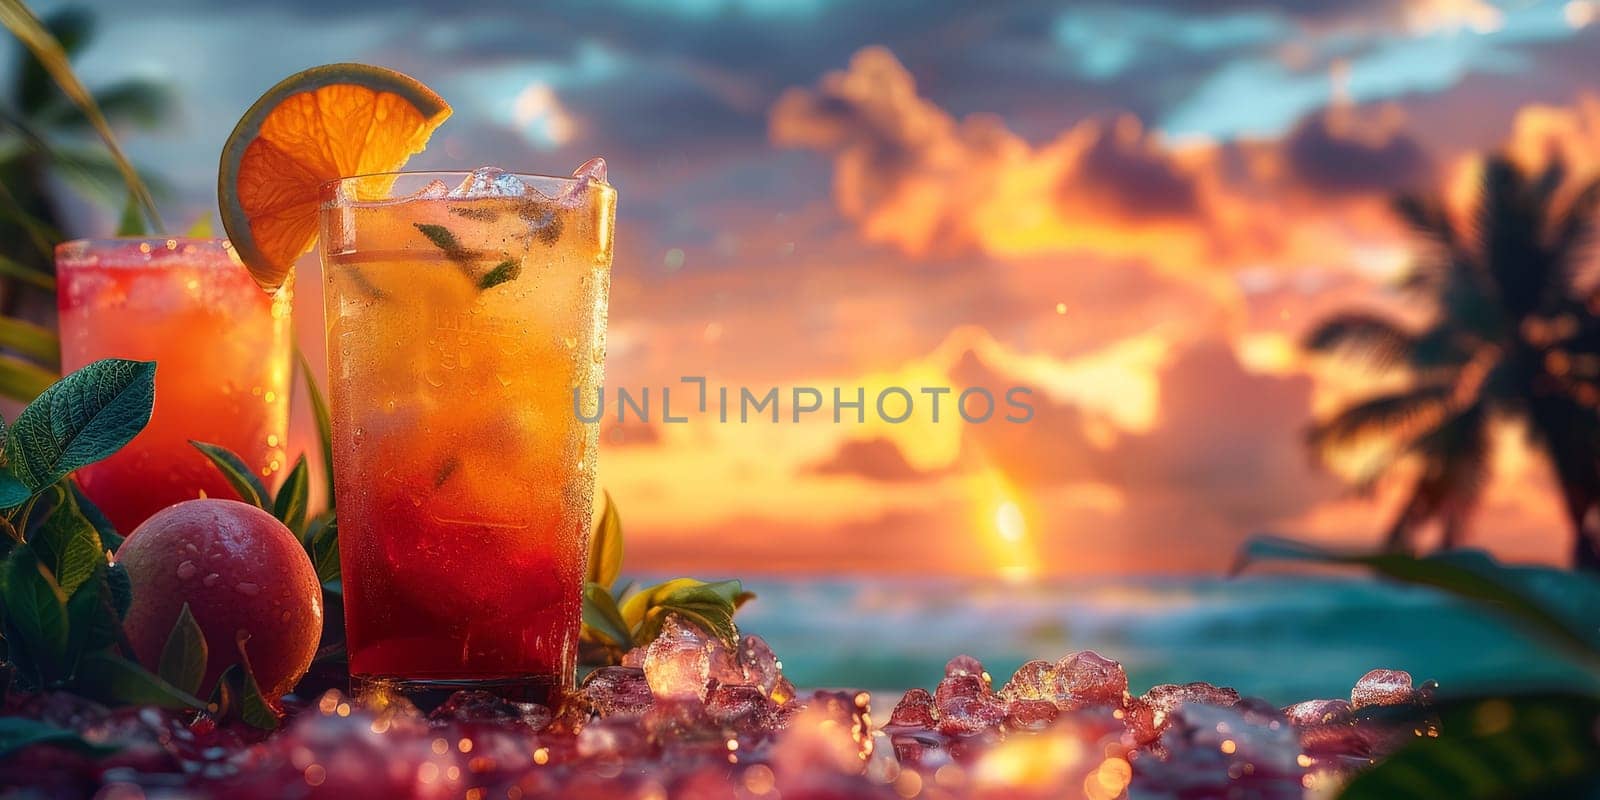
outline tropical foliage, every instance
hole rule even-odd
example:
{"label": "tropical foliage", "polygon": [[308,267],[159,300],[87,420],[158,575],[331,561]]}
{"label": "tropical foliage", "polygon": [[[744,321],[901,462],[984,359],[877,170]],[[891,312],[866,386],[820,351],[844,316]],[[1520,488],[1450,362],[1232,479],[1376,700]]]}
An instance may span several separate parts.
{"label": "tropical foliage", "polygon": [[1559,161],[1535,174],[1500,156],[1486,159],[1476,210],[1469,220],[1455,220],[1442,201],[1409,196],[1396,202],[1396,210],[1418,234],[1418,256],[1401,286],[1410,298],[1430,309],[1429,321],[1417,328],[1381,312],[1351,311],[1334,315],[1313,330],[1306,341],[1310,350],[1356,357],[1380,371],[1404,373],[1405,387],[1366,398],[1315,424],[1307,438],[1319,456],[1377,438],[1389,445],[1359,482],[1366,486],[1404,466],[1414,471],[1408,492],[1389,529],[1386,543],[1391,550],[1411,550],[1419,527],[1433,520],[1441,523],[1445,547],[1457,545],[1487,481],[1494,424],[1508,419],[1523,423],[1533,444],[1547,457],[1557,475],[1572,534],[1574,564],[1600,570],[1600,428],[1600,301],[1588,271],[1600,208],[1600,179],[1575,188]]}

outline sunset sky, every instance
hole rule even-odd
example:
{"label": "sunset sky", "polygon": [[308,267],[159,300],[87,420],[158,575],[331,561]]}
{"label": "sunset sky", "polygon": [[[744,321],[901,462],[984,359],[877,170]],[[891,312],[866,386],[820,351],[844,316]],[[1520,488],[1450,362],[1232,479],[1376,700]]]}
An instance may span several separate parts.
{"label": "sunset sky", "polygon": [[[782,0],[211,2],[95,2],[101,29],[79,66],[90,85],[139,74],[168,80],[179,98],[175,120],[158,131],[127,135],[134,159],[167,184],[169,220],[215,213],[215,168],[223,139],[255,96],[289,73],[319,63],[363,60],[417,76],[454,104],[455,114],[410,167],[444,169],[491,163],[526,172],[564,173],[601,154],[620,193],[607,386],[658,392],[685,375],[707,376],[711,386],[780,387],[784,422],[718,423],[714,411],[683,424],[606,425],[600,475],[627,520],[629,570],[740,574],[804,571],[941,572],[1020,576],[1060,573],[1219,571],[1248,534],[1270,531],[1347,544],[1375,542],[1393,512],[1398,484],[1360,498],[1305,454],[1302,432],[1313,417],[1378,384],[1373,374],[1304,357],[1297,342],[1325,313],[1354,305],[1393,308],[1422,319],[1392,287],[1410,252],[1386,200],[1404,188],[1470,198],[1476,153],[1502,147],[1532,166],[1559,152],[1583,175],[1600,169],[1600,1],[1371,0],[1288,3],[1293,12],[1241,0],[1096,3]],[[946,407],[938,424],[920,412],[905,424],[834,424],[828,409],[791,424],[787,394],[794,386],[886,388],[1030,386],[1037,412],[1029,424],[964,424]],[[1569,546],[1545,468],[1509,427],[1471,539],[1508,557],[1558,560]],[[303,262],[296,322],[309,349],[321,353],[321,312],[314,258]],[[108,232],[110,217],[85,220],[80,234]]]}

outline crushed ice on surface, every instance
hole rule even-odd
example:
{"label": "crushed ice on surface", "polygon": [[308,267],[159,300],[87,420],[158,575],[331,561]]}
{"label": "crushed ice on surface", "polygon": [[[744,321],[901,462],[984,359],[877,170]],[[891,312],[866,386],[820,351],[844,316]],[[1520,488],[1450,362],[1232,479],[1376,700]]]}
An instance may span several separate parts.
{"label": "crushed ice on surface", "polygon": [[530,193],[527,185],[514,175],[496,167],[484,166],[470,171],[465,179],[456,187],[447,194],[450,198],[521,197]]}
{"label": "crushed ice on surface", "polygon": [[[726,642],[677,617],[668,617],[658,640],[629,652],[621,665],[595,669],[557,709],[464,690],[426,716],[403,699],[376,695],[356,701],[335,691],[299,704],[282,729],[272,735],[152,708],[110,710],[61,692],[8,702],[8,713],[39,718],[123,749],[104,761],[47,746],[27,748],[0,766],[0,776],[44,786],[74,781],[92,794],[95,781],[127,783],[161,795],[187,786],[186,796],[279,797],[290,787],[306,797],[835,797],[896,798],[916,796],[985,797],[1200,797],[1300,798],[1336,787],[1346,776],[1431,729],[1428,699],[1403,671],[1375,670],[1356,683],[1350,700],[1312,700],[1282,708],[1207,683],[1163,684],[1133,695],[1121,664],[1089,651],[1024,664],[1002,684],[971,656],[953,658],[933,691],[912,687],[883,715],[866,691],[794,691],[775,654],[757,635]],[[1359,711],[1383,704],[1382,715]]]}

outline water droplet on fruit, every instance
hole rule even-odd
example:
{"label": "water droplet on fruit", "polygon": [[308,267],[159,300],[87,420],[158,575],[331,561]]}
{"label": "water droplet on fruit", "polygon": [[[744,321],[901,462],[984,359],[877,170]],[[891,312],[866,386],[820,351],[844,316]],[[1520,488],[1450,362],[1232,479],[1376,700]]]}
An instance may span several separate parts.
{"label": "water droplet on fruit", "polygon": [[237,591],[248,596],[254,596],[258,594],[260,588],[258,584],[251,582],[241,582],[235,586]]}
{"label": "water droplet on fruit", "polygon": [[214,586],[220,579],[220,574],[212,572],[206,575],[203,579],[203,584],[208,587]]}
{"label": "water droplet on fruit", "polygon": [[184,580],[192,578],[197,571],[196,565],[192,561],[186,560],[179,564],[177,568],[177,575],[179,579]]}

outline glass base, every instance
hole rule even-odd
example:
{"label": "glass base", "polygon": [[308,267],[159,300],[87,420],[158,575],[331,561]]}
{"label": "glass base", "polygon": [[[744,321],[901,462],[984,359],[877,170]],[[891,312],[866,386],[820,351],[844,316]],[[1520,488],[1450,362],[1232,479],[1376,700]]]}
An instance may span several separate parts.
{"label": "glass base", "polygon": [[566,693],[563,682],[553,676],[528,676],[475,679],[416,679],[352,674],[350,681],[352,695],[362,697],[375,693],[397,694],[404,697],[424,711],[430,711],[445,702],[452,695],[462,690],[483,691],[513,702],[532,702],[554,708]]}

